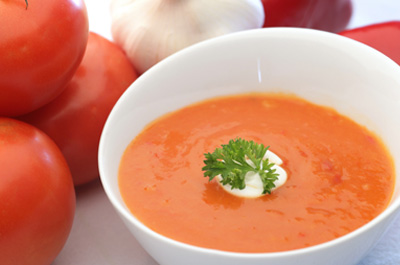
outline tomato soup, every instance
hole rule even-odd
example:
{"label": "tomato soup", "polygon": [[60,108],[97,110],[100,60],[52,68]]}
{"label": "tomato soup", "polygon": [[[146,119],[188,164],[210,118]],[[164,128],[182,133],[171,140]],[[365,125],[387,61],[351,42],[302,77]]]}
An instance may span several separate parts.
{"label": "tomato soup", "polygon": [[[394,167],[392,159],[379,139],[365,128],[331,109],[313,104],[296,97],[281,95],[249,94],[245,95],[218,98],[194,104],[159,118],[144,129],[128,146],[121,160],[119,172],[119,186],[124,201],[135,217],[151,229],[167,237],[197,246],[228,251],[258,253],[291,250],[319,244],[342,236],[364,225],[383,211],[390,201],[394,186]],[[204,153],[210,152],[238,137],[266,145],[284,161],[281,167],[287,171],[288,179],[283,186],[264,196],[256,198],[243,198],[232,195],[225,191],[215,179],[211,181],[203,177]]]}

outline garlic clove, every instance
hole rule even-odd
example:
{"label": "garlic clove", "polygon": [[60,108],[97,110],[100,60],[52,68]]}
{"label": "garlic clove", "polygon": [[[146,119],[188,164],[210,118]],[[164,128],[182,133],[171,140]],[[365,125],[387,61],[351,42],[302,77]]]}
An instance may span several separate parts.
{"label": "garlic clove", "polygon": [[137,70],[142,73],[166,57],[184,48],[200,41],[234,32],[262,27],[264,20],[264,9],[260,0],[143,0],[112,0],[111,5],[112,36],[114,40],[126,53]]}

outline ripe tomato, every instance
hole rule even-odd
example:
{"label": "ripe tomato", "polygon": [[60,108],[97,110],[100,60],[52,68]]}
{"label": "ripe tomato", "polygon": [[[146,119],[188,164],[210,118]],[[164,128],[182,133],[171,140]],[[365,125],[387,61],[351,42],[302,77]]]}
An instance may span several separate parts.
{"label": "ripe tomato", "polygon": [[107,117],[115,103],[122,94],[137,77],[136,72],[123,51],[115,44],[97,34],[90,32],[87,48],[81,64],[73,78],[61,95],[45,106],[31,113],[19,118],[34,125],[49,135],[58,145],[66,158],[72,173],[74,184],[78,185],[86,183],[98,177],[97,153],[100,136]]}
{"label": "ripe tomato", "polygon": [[60,252],[69,235],[75,213],[75,192],[70,172],[64,157],[54,142],[45,134],[31,125],[9,118],[0,118],[0,248],[0,264],[5,265],[25,264],[34,265],[50,264]]}
{"label": "ripe tomato", "polygon": [[345,29],[351,17],[353,9],[351,0],[262,0],[266,16],[265,20],[264,27],[280,26],[299,27],[311,28],[329,31],[332,32],[338,32]]}
{"label": "ripe tomato", "polygon": [[10,1],[0,1],[0,116],[15,116],[24,114],[40,107],[49,102],[62,92],[67,82],[71,79],[81,60],[86,47],[88,32],[88,20],[86,7],[83,0],[28,0],[29,4],[26,8],[24,0],[14,0]]}

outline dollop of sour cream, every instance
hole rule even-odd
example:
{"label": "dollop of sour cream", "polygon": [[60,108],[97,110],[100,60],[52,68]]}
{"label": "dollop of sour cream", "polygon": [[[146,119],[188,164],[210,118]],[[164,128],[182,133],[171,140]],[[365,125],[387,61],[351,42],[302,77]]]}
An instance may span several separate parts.
{"label": "dollop of sour cream", "polygon": [[[232,189],[230,184],[224,185],[221,182],[222,178],[219,174],[216,178],[221,187],[231,194],[240,197],[254,198],[263,196],[263,183],[259,174],[255,172],[248,172],[245,177],[245,181],[246,187],[243,189]],[[276,187],[272,189],[272,191],[282,186],[286,182],[287,178],[287,174],[285,170],[280,166],[283,162],[276,154],[269,150],[268,150],[265,155],[263,159],[269,159],[269,162],[275,164],[271,168],[277,170],[274,172],[278,174],[277,179],[274,183]],[[256,166],[249,160],[247,160],[249,165]]]}

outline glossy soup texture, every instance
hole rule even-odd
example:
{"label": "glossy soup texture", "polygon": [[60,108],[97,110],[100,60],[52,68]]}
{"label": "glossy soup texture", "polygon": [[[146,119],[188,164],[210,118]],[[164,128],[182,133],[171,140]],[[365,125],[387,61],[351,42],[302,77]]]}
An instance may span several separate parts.
{"label": "glossy soup texture", "polygon": [[[237,96],[217,98],[189,106],[160,118],[149,125],[128,146],[121,161],[119,175],[120,190],[124,201],[134,215],[149,228],[167,237],[193,245],[220,250],[240,252],[269,252],[291,250],[314,245],[334,239],[352,231],[367,223],[381,212],[389,203],[394,187],[394,167],[392,159],[379,139],[366,129],[331,109],[315,105],[295,97],[279,95],[250,94]],[[288,174],[287,182],[269,195],[254,199],[236,197],[227,193],[216,181],[203,177],[204,154],[238,137],[262,143],[267,146],[283,160],[283,167]]]}

